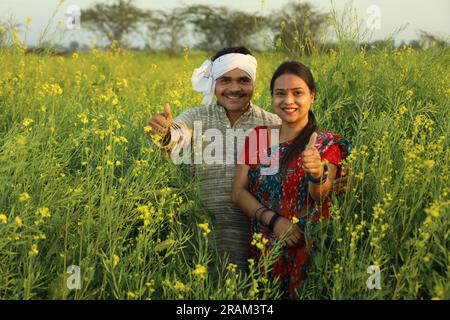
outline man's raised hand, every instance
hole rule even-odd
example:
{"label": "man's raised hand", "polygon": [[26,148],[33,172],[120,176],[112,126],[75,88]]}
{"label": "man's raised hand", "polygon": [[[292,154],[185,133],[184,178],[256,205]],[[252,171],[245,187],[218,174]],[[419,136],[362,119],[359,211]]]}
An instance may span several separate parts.
{"label": "man's raised hand", "polygon": [[164,112],[162,113],[157,114],[148,122],[148,126],[149,126],[153,129],[148,132],[149,134],[150,135],[160,135],[165,136],[169,130],[173,120],[169,103],[166,103],[164,107]]}

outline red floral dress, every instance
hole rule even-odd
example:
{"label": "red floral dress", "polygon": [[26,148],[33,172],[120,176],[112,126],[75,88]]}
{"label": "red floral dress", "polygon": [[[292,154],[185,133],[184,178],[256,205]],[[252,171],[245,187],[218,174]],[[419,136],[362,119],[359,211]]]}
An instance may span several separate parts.
{"label": "red floral dress", "polygon": [[[246,139],[244,151],[240,156],[241,162],[250,166],[248,173],[249,182],[248,189],[257,199],[260,203],[290,220],[295,216],[299,219],[299,225],[303,230],[308,219],[316,224],[320,217],[329,218],[329,206],[331,199],[326,199],[321,206],[315,203],[314,199],[307,192],[308,183],[302,165],[302,161],[300,156],[293,159],[288,168],[286,177],[282,179],[277,169],[275,174],[270,174],[269,168],[274,166],[267,160],[278,152],[280,161],[292,140],[284,142],[276,146],[267,147],[269,139],[269,131],[267,126],[258,126]],[[301,281],[306,278],[306,268],[310,258],[310,249],[305,245],[292,248],[283,247],[279,258],[274,265],[270,277],[279,276],[281,288],[285,295],[284,298],[291,299],[296,297],[296,290]],[[337,177],[341,175],[341,160],[349,155],[350,147],[348,141],[333,132],[324,130],[317,130],[318,135],[316,145],[322,158],[338,167]],[[252,233],[259,233],[267,240],[266,249],[270,249],[276,238],[269,228],[258,221],[252,219],[251,224]],[[257,261],[262,253],[257,247],[250,244],[250,257]],[[300,218],[300,211],[305,205],[309,214]],[[249,138],[253,135],[257,143],[249,143]]]}

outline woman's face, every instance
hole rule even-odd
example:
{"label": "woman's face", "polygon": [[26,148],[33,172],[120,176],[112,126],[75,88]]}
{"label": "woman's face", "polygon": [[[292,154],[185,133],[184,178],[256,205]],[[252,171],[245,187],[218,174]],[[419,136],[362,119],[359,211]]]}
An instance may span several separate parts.
{"label": "woman's face", "polygon": [[311,92],[305,81],[296,75],[292,74],[283,74],[275,80],[273,89],[272,100],[272,104],[276,114],[281,118],[283,122],[292,123],[307,122],[309,110],[314,99],[314,93]]}

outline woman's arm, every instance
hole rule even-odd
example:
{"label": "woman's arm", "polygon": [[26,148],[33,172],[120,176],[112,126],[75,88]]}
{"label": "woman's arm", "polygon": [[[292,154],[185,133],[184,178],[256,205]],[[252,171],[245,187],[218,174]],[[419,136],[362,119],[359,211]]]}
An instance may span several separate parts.
{"label": "woman's arm", "polygon": [[[307,175],[311,175],[315,179],[319,179],[323,176],[324,172],[324,164],[321,156],[318,149],[316,147],[317,135],[315,131],[311,136],[308,144],[302,154],[303,169]],[[315,201],[321,203],[326,199],[332,187],[337,172],[337,168],[335,164],[328,163],[328,176],[326,181],[322,184],[318,184],[311,182],[308,183],[308,189],[310,194]],[[326,160],[328,156],[326,152],[324,158]],[[335,152],[330,147],[329,152]]]}
{"label": "woman's arm", "polygon": [[328,176],[326,182],[325,181],[322,185],[309,182],[308,184],[308,188],[309,192],[312,197],[316,202],[321,203],[326,199],[329,194],[336,176],[337,171],[337,167],[333,164],[329,163],[327,164],[328,168]]}
{"label": "woman's arm", "polygon": [[251,193],[247,191],[248,183],[248,174],[249,166],[242,164],[238,164],[236,168],[232,191],[232,202],[236,205],[251,219],[256,219],[255,214],[257,209],[263,206]]}
{"label": "woman's arm", "polygon": [[[256,219],[260,217],[255,217],[257,209],[264,206],[247,190],[248,184],[248,174],[249,166],[242,164],[237,164],[232,192],[232,202],[236,205],[251,219]],[[274,227],[273,233],[278,237],[287,234],[285,242],[287,246],[292,247],[303,243],[304,239],[303,234],[298,225],[294,224],[289,220],[283,217],[280,217]],[[266,214],[264,214],[262,223],[268,225],[271,219],[275,214],[275,212],[271,211]]]}

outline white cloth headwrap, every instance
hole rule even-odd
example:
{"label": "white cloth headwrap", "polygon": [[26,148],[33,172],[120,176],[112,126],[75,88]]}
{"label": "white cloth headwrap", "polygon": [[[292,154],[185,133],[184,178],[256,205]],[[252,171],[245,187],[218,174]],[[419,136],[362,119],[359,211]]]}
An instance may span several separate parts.
{"label": "white cloth headwrap", "polygon": [[194,70],[191,80],[193,87],[195,91],[203,93],[204,97],[201,103],[208,105],[211,103],[214,96],[216,80],[224,74],[236,68],[238,68],[246,72],[254,82],[256,79],[256,75],[257,61],[253,56],[239,53],[231,53],[219,57],[213,62],[209,60],[204,61],[202,65]]}

